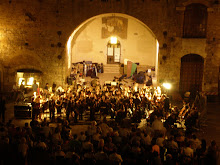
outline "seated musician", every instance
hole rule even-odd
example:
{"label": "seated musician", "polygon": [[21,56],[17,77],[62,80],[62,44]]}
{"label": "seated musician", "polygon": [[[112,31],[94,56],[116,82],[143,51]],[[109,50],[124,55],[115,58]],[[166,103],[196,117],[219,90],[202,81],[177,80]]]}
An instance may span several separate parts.
{"label": "seated musician", "polygon": [[183,107],[179,113],[179,115],[177,115],[181,118],[184,118],[184,115],[187,113],[185,112],[189,112],[188,111],[190,107],[189,108],[189,103],[187,104],[184,100],[183,103]]}

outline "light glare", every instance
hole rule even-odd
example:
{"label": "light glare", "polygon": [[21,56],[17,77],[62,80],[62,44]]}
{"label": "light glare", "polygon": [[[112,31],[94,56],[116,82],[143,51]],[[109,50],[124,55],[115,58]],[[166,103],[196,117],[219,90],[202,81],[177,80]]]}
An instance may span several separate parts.
{"label": "light glare", "polygon": [[117,44],[117,37],[112,36],[110,40],[111,44]]}
{"label": "light glare", "polygon": [[27,85],[33,85],[34,78],[32,77],[30,77],[27,83]]}
{"label": "light glare", "polygon": [[163,87],[165,87],[167,89],[171,89],[171,84],[169,83],[163,83]]}

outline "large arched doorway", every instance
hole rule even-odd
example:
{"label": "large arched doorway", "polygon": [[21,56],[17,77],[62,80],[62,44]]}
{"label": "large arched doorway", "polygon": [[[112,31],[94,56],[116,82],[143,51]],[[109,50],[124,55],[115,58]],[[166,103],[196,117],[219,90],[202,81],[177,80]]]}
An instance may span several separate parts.
{"label": "large arched doorway", "polygon": [[[154,82],[156,82],[158,63],[158,59],[159,45],[156,37],[152,31],[144,23],[137,19],[131,16],[125,14],[117,13],[108,13],[106,14],[102,14],[91,18],[80,24],[78,28],[74,30],[69,39],[67,43],[68,68],[71,72],[72,67],[78,68],[79,72],[82,72],[83,70],[81,66],[83,61],[94,64],[103,64],[104,68],[112,66],[111,64],[120,64],[118,66],[122,66],[126,67],[128,61],[138,64],[137,72],[141,71],[145,71],[149,69],[155,68],[155,72],[152,73]],[[113,44],[109,42],[113,36],[117,38],[117,43]],[[126,71],[118,67],[120,69],[120,74],[122,70],[124,75]],[[104,69],[104,73],[107,73],[107,69]],[[111,70],[115,73],[115,68]],[[117,65],[113,66],[117,68]]]}
{"label": "large arched doorway", "polygon": [[204,59],[200,55],[194,54],[190,54],[183,56],[181,59],[181,63],[180,82],[180,92],[183,93],[187,91],[202,91],[203,73],[204,63]]}

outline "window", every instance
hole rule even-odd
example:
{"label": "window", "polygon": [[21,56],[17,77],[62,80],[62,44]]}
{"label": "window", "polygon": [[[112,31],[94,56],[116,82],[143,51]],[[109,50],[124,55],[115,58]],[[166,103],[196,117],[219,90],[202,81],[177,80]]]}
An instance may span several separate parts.
{"label": "window", "polygon": [[195,3],[196,4],[191,4],[187,6],[184,15],[184,20],[183,33],[183,37],[186,38],[206,38],[207,17],[207,7],[201,4],[197,4]]}

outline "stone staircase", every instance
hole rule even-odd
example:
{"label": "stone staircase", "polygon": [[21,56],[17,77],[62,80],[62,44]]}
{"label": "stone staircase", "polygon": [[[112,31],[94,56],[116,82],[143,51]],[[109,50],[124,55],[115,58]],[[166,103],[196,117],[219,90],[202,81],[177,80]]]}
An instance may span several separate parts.
{"label": "stone staircase", "polygon": [[107,64],[105,65],[104,66],[104,73],[115,73],[120,74],[120,68],[119,64]]}

